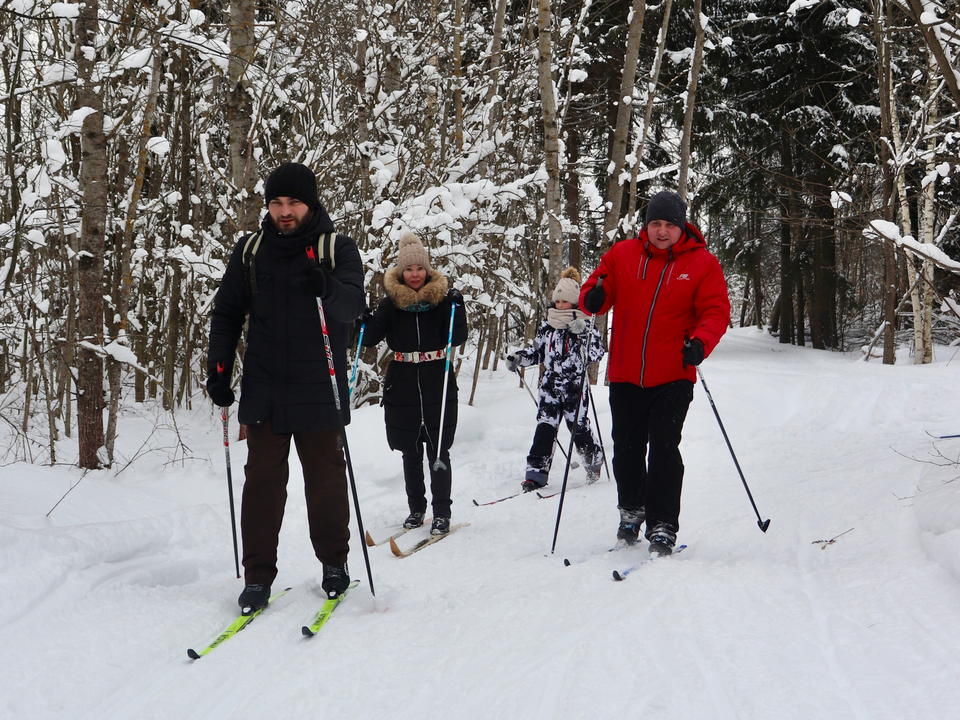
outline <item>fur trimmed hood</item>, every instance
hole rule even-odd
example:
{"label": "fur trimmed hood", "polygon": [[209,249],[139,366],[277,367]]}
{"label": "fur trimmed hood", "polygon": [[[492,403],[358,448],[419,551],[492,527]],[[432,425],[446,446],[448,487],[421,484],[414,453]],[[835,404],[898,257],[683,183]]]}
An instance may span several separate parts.
{"label": "fur trimmed hood", "polygon": [[387,270],[384,276],[384,286],[386,294],[398,308],[405,309],[417,306],[422,303],[432,306],[438,305],[444,298],[448,290],[448,282],[446,277],[436,269],[430,269],[423,287],[417,292],[404,284],[402,280],[402,270],[395,265]]}

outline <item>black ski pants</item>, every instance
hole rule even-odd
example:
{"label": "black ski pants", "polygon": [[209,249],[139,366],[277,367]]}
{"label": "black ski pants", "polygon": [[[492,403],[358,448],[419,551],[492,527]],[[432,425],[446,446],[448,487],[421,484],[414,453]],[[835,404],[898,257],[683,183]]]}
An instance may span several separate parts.
{"label": "black ski pants", "polygon": [[618,488],[618,503],[620,508],[635,509],[645,507],[647,533],[658,524],[664,524],[675,533],[679,530],[680,503],[684,468],[679,448],[682,429],[689,405],[693,398],[693,381],[682,380],[646,389],[630,383],[610,383],[610,402],[612,421],[613,453],[612,465]]}
{"label": "black ski pants", "polygon": [[247,426],[248,453],[242,497],[241,526],[245,582],[271,585],[277,574],[277,550],[287,494],[289,471],[288,459],[292,437],[303,469],[306,504],[311,541],[317,558],[324,564],[344,564],[349,550],[349,508],[345,458],[339,430],[331,430],[274,434],[270,420],[260,425]]}
{"label": "black ski pants", "polygon": [[402,438],[395,438],[395,449],[401,450],[402,455],[405,486],[410,512],[426,513],[427,504],[423,458],[425,444],[431,481],[432,510],[435,518],[451,518],[451,496],[452,474],[449,450],[450,444],[447,440],[448,431],[444,433],[444,445],[441,450],[439,457],[443,467],[434,468],[437,457],[435,442],[423,424],[416,435],[405,433]]}

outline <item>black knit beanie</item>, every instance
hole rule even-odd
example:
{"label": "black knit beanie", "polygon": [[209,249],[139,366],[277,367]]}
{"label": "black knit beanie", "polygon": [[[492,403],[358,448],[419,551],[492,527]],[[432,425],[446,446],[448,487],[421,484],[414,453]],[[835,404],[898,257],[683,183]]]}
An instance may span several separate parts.
{"label": "black knit beanie", "polygon": [[646,223],[656,220],[665,220],[683,229],[686,224],[686,212],[687,206],[677,193],[667,190],[663,190],[651,197],[648,203],[646,217]]}
{"label": "black knit beanie", "polygon": [[318,192],[316,178],[312,170],[300,163],[284,163],[275,169],[269,176],[266,182],[264,190],[265,204],[269,205],[270,201],[278,197],[290,197],[301,201],[313,210],[319,208]]}

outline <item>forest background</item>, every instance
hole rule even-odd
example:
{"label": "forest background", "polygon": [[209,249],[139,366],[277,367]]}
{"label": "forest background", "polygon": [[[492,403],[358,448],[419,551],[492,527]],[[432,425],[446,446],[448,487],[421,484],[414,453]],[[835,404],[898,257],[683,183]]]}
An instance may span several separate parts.
{"label": "forest background", "polygon": [[[459,377],[471,402],[478,374],[533,333],[558,274],[568,263],[588,274],[611,243],[637,234],[647,196],[663,187],[678,190],[728,276],[735,323],[766,327],[779,341],[825,349],[863,348],[864,358],[893,364],[897,345],[908,344],[917,363],[930,362],[936,345],[960,339],[957,211],[960,206],[958,10],[929,0],[867,1],[621,0],[346,0],[339,3],[178,1],[57,3],[5,0],[0,3],[0,144],[0,418],[5,426],[4,462],[58,463],[57,440],[77,434],[81,468],[110,467],[123,404],[154,402],[166,412],[201,401],[210,306],[227,258],[241,236],[255,228],[263,212],[262,179],[282,161],[304,162],[317,173],[321,198],[340,232],[357,239],[366,266],[369,303],[376,305],[401,232],[413,229],[430,247],[431,259],[465,295],[471,326],[472,377]],[[376,401],[385,353],[373,349],[361,358],[355,404]]]}

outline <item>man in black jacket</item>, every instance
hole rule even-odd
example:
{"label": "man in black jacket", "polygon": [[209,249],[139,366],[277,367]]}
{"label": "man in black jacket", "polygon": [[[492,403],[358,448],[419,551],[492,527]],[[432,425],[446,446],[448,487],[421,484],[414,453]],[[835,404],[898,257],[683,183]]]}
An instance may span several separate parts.
{"label": "man in black jacket", "polygon": [[345,457],[316,300],[321,297],[333,353],[344,426],[349,420],[346,350],[348,326],[364,311],[364,271],[359,251],[352,238],[336,235],[330,266],[313,259],[323,246],[320,239],[335,228],[319,200],[314,172],[302,164],[289,163],[279,166],[268,178],[264,191],[267,211],[261,225],[262,236],[254,256],[245,258],[246,237],[234,249],[215,300],[210,330],[207,390],[216,405],[228,408],[235,400],[231,382],[235,354],[245,319],[249,317],[238,418],[247,428],[248,451],[241,511],[245,588],[238,601],[245,614],[266,606],[277,571],[277,549],[286,496],[290,442],[292,436],[303,468],[310,536],[316,555],[323,565],[322,588],[333,598],[348,587],[349,513]]}

